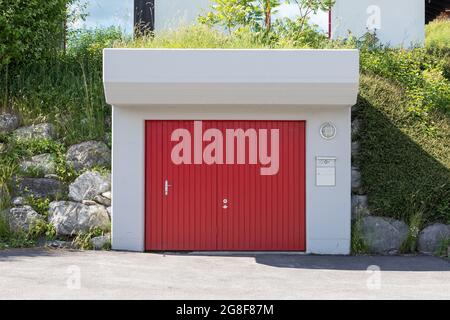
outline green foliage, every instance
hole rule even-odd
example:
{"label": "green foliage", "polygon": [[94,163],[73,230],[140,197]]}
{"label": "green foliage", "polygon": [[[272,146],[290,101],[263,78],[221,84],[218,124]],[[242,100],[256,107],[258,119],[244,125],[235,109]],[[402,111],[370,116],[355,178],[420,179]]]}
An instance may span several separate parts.
{"label": "green foliage", "polygon": [[271,36],[272,37],[271,42],[276,41],[279,47],[308,48],[320,48],[328,46],[332,44],[332,42],[328,40],[328,36],[326,34],[317,32],[318,26],[314,25],[306,24],[299,18],[294,20],[286,18],[282,19],[277,19],[272,27],[274,31]]}
{"label": "green foliage", "polygon": [[56,231],[53,226],[53,225],[42,220],[36,220],[31,223],[28,233],[26,234],[28,240],[33,242],[44,236],[47,240],[54,240],[56,237]]}
{"label": "green foliage", "polygon": [[84,250],[92,250],[93,248],[91,241],[92,238],[105,235],[105,232],[100,229],[101,228],[96,227],[92,228],[88,231],[88,232],[77,235],[73,241],[73,243],[76,247],[81,249]]}
{"label": "green foliage", "polygon": [[30,60],[39,60],[55,54],[62,47],[64,31],[63,27],[67,12],[66,5],[73,1],[63,0],[0,0],[0,67],[12,63],[18,63]]}
{"label": "green foliage", "polygon": [[423,211],[419,211],[411,215],[410,218],[408,225],[408,234],[406,239],[402,245],[401,244],[400,252],[403,253],[415,253],[417,250],[417,243],[419,236],[420,231],[422,227],[423,215]]}
{"label": "green foliage", "polygon": [[105,102],[102,79],[102,67],[101,52],[95,57],[91,54],[81,57],[69,55],[36,63],[32,63],[15,67],[10,67],[8,80],[0,76],[0,101],[5,101],[4,105],[20,113],[25,124],[45,120],[55,124],[57,132],[63,143],[70,144],[85,140],[102,140],[109,127],[105,119],[110,117],[110,108]]}
{"label": "green foliage", "polygon": [[418,212],[423,212],[423,223],[439,221],[450,224],[450,116],[436,107],[430,108],[425,124],[431,123],[436,129],[431,133],[424,128],[424,120],[411,111],[411,102],[407,91],[394,81],[382,77],[363,74],[361,78],[360,95],[357,108],[358,117],[362,120],[362,127],[359,136],[361,147],[361,152],[357,160],[360,164],[364,187],[369,195],[369,206],[374,214],[410,221],[412,215]]}
{"label": "green foliage", "polygon": [[17,166],[14,161],[2,158],[0,160],[0,211],[4,209],[8,208],[10,201],[11,201],[10,190],[11,179],[17,170]]}
{"label": "green foliage", "polygon": [[442,19],[443,20],[436,20],[426,25],[426,47],[450,48],[450,21]]}
{"label": "green foliage", "polygon": [[434,54],[430,54],[426,49],[419,48],[411,50],[403,49],[378,48],[374,50],[361,50],[361,72],[373,74],[395,81],[405,89],[405,92],[410,102],[408,108],[410,113],[415,116],[420,118],[424,125],[424,129],[432,134],[435,128],[430,120],[429,113],[434,110],[441,110],[445,112],[450,112],[450,82],[445,76],[446,58]]}
{"label": "green foliage", "polygon": [[[20,161],[31,157],[35,155],[46,153],[53,155],[56,166],[56,174],[64,181],[70,182],[74,180],[76,176],[75,171],[67,165],[65,157],[66,147],[63,143],[51,140],[43,139],[39,139],[23,141],[18,141],[12,138],[8,138],[8,151],[5,156],[5,157],[0,160],[0,164],[3,164],[0,170],[0,180],[2,175],[1,170],[5,170],[7,173],[7,177],[11,178],[14,173],[17,173],[17,166]],[[20,173],[29,176],[41,176],[40,172],[27,172],[25,173]]]}
{"label": "green foliage", "polygon": [[352,222],[351,233],[351,253],[354,255],[360,255],[369,253],[369,249],[366,243],[363,238],[361,229],[362,227],[361,222],[362,224],[361,216],[359,216]]}
{"label": "green foliage", "polygon": [[[336,0],[260,0],[256,1],[252,0],[213,0],[210,7],[210,11],[198,17],[198,22],[210,26],[222,26],[231,36],[232,32],[240,33],[244,30],[248,30],[255,33],[262,33],[269,41],[268,45],[273,44],[273,39],[277,39],[281,37],[292,36],[297,39],[306,35],[302,34],[305,30],[310,34],[305,37],[312,37],[311,30],[308,24],[309,18],[311,14],[315,14],[321,11],[327,11],[331,9]],[[283,3],[293,3],[297,5],[298,9],[298,18],[293,20],[286,18],[276,20],[277,28],[272,28],[272,14],[276,13],[278,7]]]}
{"label": "green foliage", "polygon": [[124,35],[124,34],[118,27],[110,27],[105,29],[99,28],[88,30],[75,30],[69,35],[67,53],[72,56],[78,58],[86,56],[90,58],[102,58],[102,52],[104,48],[113,47],[116,42],[126,40],[131,40],[131,38]]}
{"label": "green foliage", "polygon": [[450,258],[450,250],[449,252],[450,244],[450,238],[446,238],[448,239],[442,239],[439,244],[438,248],[435,253],[435,255],[441,257],[445,257]]}
{"label": "green foliage", "polygon": [[48,230],[48,226],[45,222],[37,220],[31,224],[29,231],[14,231],[10,229],[9,224],[4,213],[0,211],[0,249],[13,248],[22,248],[34,246],[36,244],[36,240]]}
{"label": "green foliage", "polygon": [[251,25],[257,25],[262,19],[262,11],[255,1],[251,0],[213,0],[211,6],[210,10],[207,14],[198,18],[198,22],[211,26],[218,25],[224,27],[230,35],[236,28]]}
{"label": "green foliage", "polygon": [[48,199],[35,198],[33,197],[29,197],[24,201],[29,205],[39,214],[45,217],[47,217],[49,208],[50,200]]}

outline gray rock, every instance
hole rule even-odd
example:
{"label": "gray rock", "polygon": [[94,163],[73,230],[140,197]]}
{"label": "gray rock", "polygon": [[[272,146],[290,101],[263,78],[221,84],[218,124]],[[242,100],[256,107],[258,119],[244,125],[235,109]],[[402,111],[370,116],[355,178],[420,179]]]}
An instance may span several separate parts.
{"label": "gray rock", "polygon": [[85,169],[89,169],[95,166],[109,166],[111,163],[111,152],[105,143],[96,141],[88,141],[80,144],[74,145],[69,148],[66,155],[66,159],[68,164],[73,166],[75,170],[79,171]]}
{"label": "gray rock", "polygon": [[367,195],[352,195],[351,199],[352,211],[352,219],[363,216],[366,216],[370,214],[368,206],[368,199]]}
{"label": "gray rock", "polygon": [[100,236],[92,238],[90,241],[95,250],[100,250],[106,248],[104,247],[110,243],[110,235],[106,235],[104,236]]}
{"label": "gray rock", "polygon": [[443,241],[450,240],[450,225],[440,224],[442,223],[436,223],[428,226],[420,232],[419,237],[418,244],[418,248],[420,252],[425,253],[432,254],[437,252],[442,244]]}
{"label": "gray rock", "polygon": [[26,203],[25,204],[25,199],[22,197],[16,197],[12,200],[12,204],[17,207],[25,205]]}
{"label": "gray rock", "polygon": [[52,202],[49,206],[49,221],[55,228],[57,235],[74,235],[86,232],[94,227],[98,227],[102,230],[106,231],[110,229],[110,220],[107,212],[104,207],[99,205],[93,206],[88,206],[80,203],[64,201],[59,202]]}
{"label": "gray rock", "polygon": [[20,167],[21,172],[31,172],[43,175],[43,176],[53,174],[55,174],[56,170],[56,164],[54,158],[51,154],[43,154],[34,156],[29,160],[21,162]]}
{"label": "gray rock", "polygon": [[7,113],[3,113],[5,114],[0,114],[0,134],[7,134],[13,131],[18,128],[20,122],[19,117],[13,114]]}
{"label": "gray rock", "polygon": [[80,202],[84,200],[92,200],[98,195],[107,191],[111,189],[111,179],[110,175],[104,176],[98,172],[92,171],[88,171],[78,177],[69,187],[69,198],[75,201]]}
{"label": "gray rock", "polygon": [[101,195],[106,198],[110,200],[112,200],[112,196],[111,191],[108,191],[101,194]]}
{"label": "gray rock", "polygon": [[33,125],[26,127],[24,127],[17,129],[13,132],[13,136],[18,140],[22,141],[26,140],[43,139],[53,139],[55,136],[55,131],[53,125],[49,123],[43,123],[39,124]]}
{"label": "gray rock", "polygon": [[111,205],[111,200],[101,195],[97,195],[96,197],[95,195],[94,201],[98,203],[107,207],[110,207]]}
{"label": "gray rock", "polygon": [[356,119],[352,121],[351,126],[351,131],[352,135],[357,135],[359,132],[361,128],[361,120],[357,119]]}
{"label": "gray rock", "polygon": [[50,240],[52,241],[47,241],[45,242],[45,246],[57,249],[71,249],[75,248],[72,242],[68,241],[54,240]]}
{"label": "gray rock", "polygon": [[20,196],[31,196],[35,198],[48,198],[53,199],[66,193],[66,188],[64,184],[60,181],[55,179],[41,178],[25,178],[17,180],[14,184],[14,194]]}
{"label": "gray rock", "polygon": [[44,177],[44,178],[53,179],[59,180],[61,178],[56,174],[46,174]]}
{"label": "gray rock", "polygon": [[82,204],[90,206],[94,205],[98,205],[98,203],[92,200],[82,200],[81,204],[82,202]]}
{"label": "gray rock", "polygon": [[353,156],[355,156],[359,154],[360,150],[360,143],[358,141],[354,141],[353,143],[352,141],[351,147],[351,151]]}
{"label": "gray rock", "polygon": [[10,228],[15,231],[28,231],[31,225],[35,222],[39,220],[44,221],[44,217],[36,212],[31,206],[26,205],[20,207],[10,208],[8,216],[8,220]]}
{"label": "gray rock", "polygon": [[404,222],[389,218],[370,216],[361,218],[361,231],[363,239],[368,246],[371,253],[384,254],[394,254],[398,252],[402,244],[406,239],[408,234],[408,227]]}
{"label": "gray rock", "polygon": [[362,192],[362,179],[360,171],[355,167],[352,167],[351,172],[351,185],[352,193],[357,194],[361,194]]}
{"label": "gray rock", "polygon": [[109,217],[111,218],[112,212],[112,207],[107,207],[107,210],[106,208]]}

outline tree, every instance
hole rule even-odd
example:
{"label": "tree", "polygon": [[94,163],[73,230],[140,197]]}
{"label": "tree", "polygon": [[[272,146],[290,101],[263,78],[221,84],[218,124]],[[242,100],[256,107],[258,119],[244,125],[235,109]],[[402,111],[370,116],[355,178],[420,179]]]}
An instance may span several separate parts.
{"label": "tree", "polygon": [[13,63],[17,64],[21,62],[37,60],[53,55],[61,49],[63,41],[64,29],[64,22],[67,16],[67,5],[75,0],[0,0],[0,67]]}
{"label": "tree", "polygon": [[302,32],[305,26],[306,25],[311,14],[316,14],[320,11],[327,11],[331,10],[337,0],[287,0],[287,3],[293,3],[297,5],[299,11],[299,15],[298,19],[299,23],[299,28],[298,32]]}
{"label": "tree", "polygon": [[257,11],[253,0],[213,0],[210,9],[212,10],[205,15],[199,17],[198,22],[210,25],[218,25],[226,28],[229,34],[237,27],[242,26],[249,25],[260,13]]}
{"label": "tree", "polygon": [[256,30],[263,30],[270,31],[272,15],[280,4],[280,0],[213,0],[208,13],[199,17],[198,22],[210,25],[218,25],[224,27],[228,33],[231,33],[232,31],[241,27],[248,26]]}
{"label": "tree", "polygon": [[282,3],[291,4],[296,4],[299,10],[298,25],[298,32],[302,32],[311,14],[322,10],[326,11],[331,9],[336,0],[213,0],[209,12],[205,15],[199,17],[198,22],[210,25],[218,25],[224,27],[229,33],[241,27],[249,27],[255,31],[262,31],[269,32],[272,28],[272,15]]}

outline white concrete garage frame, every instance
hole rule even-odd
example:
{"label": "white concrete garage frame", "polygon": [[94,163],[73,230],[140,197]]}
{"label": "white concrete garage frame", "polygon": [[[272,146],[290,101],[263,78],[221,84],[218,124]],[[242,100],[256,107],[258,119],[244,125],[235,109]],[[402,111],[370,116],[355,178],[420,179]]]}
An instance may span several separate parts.
{"label": "white concrete garage frame", "polygon": [[[351,216],[351,106],[356,103],[359,81],[359,54],[357,50],[244,50],[200,49],[104,49],[104,83],[107,102],[113,106],[113,158],[112,248],[116,250],[145,251],[145,173],[144,125],[146,120],[306,120],[306,252],[318,254],[348,254],[350,250]],[[316,157],[336,157],[336,187],[316,187]],[[331,122],[337,127],[337,136],[331,140],[325,140],[320,135],[320,126],[326,122]]]}

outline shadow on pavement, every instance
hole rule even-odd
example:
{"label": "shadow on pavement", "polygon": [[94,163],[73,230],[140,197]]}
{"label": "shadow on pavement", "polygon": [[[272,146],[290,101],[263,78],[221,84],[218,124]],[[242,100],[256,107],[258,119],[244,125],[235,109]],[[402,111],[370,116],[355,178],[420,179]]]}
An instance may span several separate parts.
{"label": "shadow on pavement", "polygon": [[301,255],[297,254],[269,253],[220,253],[216,254],[212,253],[186,253],[163,253],[167,255],[204,256],[213,257],[249,257],[254,258],[256,263],[279,268],[315,269],[342,270],[366,270],[371,266],[377,266],[383,271],[405,271],[416,272],[435,271],[437,272],[450,271],[450,260],[443,259],[431,256],[420,255],[416,256],[337,256],[315,255]]}

